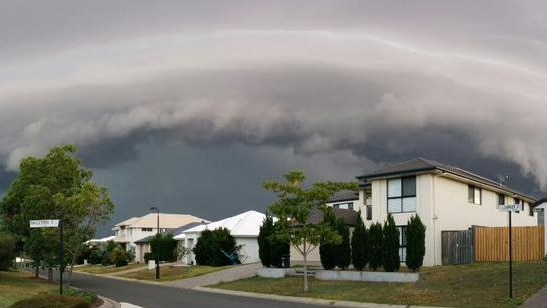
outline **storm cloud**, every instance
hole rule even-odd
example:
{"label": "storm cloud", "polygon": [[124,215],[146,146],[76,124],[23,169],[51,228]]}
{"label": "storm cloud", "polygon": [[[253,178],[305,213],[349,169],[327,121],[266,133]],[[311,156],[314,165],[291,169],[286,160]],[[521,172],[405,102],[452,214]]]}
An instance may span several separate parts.
{"label": "storm cloud", "polygon": [[[233,166],[246,167],[237,157],[253,157],[260,162],[253,166],[253,180],[286,172],[291,168],[306,168],[314,179],[348,179],[388,163],[421,156],[491,175],[502,172],[512,174],[526,190],[547,189],[547,138],[543,132],[547,130],[547,35],[546,4],[541,1],[461,1],[451,4],[433,1],[279,1],[268,3],[249,1],[150,2],[72,1],[17,1],[0,1],[0,157],[7,173],[17,171],[20,159],[29,155],[40,155],[59,143],[78,143],[85,162],[109,178],[128,176],[121,169],[154,155],[149,148],[166,149],[175,144],[181,149],[213,154],[212,149],[234,154]],[[164,184],[163,196],[174,194],[175,186]],[[241,193],[241,187],[226,185],[226,189]],[[251,201],[264,209],[264,205],[257,196]],[[216,168],[217,176],[222,177],[223,168]],[[257,186],[248,193],[259,195]],[[249,201],[237,200],[231,206]],[[235,180],[245,175],[233,174]]]}

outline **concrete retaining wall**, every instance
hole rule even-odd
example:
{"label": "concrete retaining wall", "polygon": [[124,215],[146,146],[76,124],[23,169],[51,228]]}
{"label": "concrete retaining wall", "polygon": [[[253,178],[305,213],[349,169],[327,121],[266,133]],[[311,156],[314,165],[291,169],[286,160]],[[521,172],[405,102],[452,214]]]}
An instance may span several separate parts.
{"label": "concrete retaining wall", "polygon": [[259,270],[257,274],[259,277],[270,278],[283,278],[287,275],[293,274],[294,273],[294,269],[288,268],[268,268],[264,267],[260,269]]}
{"label": "concrete retaining wall", "polygon": [[372,272],[348,271],[326,270],[317,270],[315,273],[315,278],[323,280],[335,280],[358,281],[386,282],[403,282],[410,283],[418,281],[419,277],[419,273],[411,273],[389,272]]}

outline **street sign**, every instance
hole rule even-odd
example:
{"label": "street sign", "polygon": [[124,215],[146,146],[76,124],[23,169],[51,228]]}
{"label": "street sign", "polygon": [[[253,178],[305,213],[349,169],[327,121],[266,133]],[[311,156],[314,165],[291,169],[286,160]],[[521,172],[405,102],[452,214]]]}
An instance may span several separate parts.
{"label": "street sign", "polygon": [[59,227],[59,220],[47,219],[49,220],[30,220],[30,228],[36,228],[55,227]]}
{"label": "street sign", "polygon": [[505,212],[516,211],[523,211],[523,207],[522,204],[504,204],[502,205],[498,205],[498,210],[505,211]]}

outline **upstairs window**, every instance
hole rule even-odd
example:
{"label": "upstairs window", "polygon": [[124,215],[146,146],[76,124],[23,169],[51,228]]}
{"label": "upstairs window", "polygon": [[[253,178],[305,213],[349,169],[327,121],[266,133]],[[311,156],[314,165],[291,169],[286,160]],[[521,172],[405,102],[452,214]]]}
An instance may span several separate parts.
{"label": "upstairs window", "polygon": [[468,202],[474,204],[478,204],[478,205],[482,204],[481,201],[482,193],[481,188],[472,185],[468,185]]}
{"label": "upstairs window", "polygon": [[153,230],[153,228],[141,228],[141,231],[144,232],[152,232]]}
{"label": "upstairs window", "polygon": [[416,176],[411,176],[413,177],[408,177],[392,179],[388,180],[388,194],[387,192],[388,213],[416,212]]}
{"label": "upstairs window", "polygon": [[532,216],[533,218],[534,214],[533,208],[530,204],[528,207],[529,211],[529,216]]}
{"label": "upstairs window", "polygon": [[333,208],[348,209],[354,209],[353,202],[348,202],[346,203],[338,203],[333,205]]}
{"label": "upstairs window", "polygon": [[503,194],[498,194],[498,205],[504,205],[505,203],[505,195]]}
{"label": "upstairs window", "polygon": [[372,220],[372,206],[370,205],[366,205],[366,220],[368,221]]}

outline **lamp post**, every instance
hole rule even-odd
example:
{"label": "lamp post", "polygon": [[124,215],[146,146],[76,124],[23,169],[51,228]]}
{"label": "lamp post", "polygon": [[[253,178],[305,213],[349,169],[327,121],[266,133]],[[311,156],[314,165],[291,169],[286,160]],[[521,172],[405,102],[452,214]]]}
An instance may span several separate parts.
{"label": "lamp post", "polygon": [[156,211],[157,215],[157,232],[156,236],[157,242],[155,257],[156,271],[155,279],[158,280],[160,279],[160,267],[159,263],[160,251],[160,244],[161,240],[159,236],[160,232],[159,217],[159,208],[157,207],[152,207],[148,210],[152,211]]}

